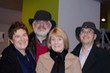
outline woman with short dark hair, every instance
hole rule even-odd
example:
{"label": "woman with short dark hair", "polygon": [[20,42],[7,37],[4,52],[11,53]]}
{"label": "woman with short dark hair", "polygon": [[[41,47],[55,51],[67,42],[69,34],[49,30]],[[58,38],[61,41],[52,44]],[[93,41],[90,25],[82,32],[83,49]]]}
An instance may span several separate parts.
{"label": "woman with short dark hair", "polygon": [[17,22],[19,21],[12,23],[12,24],[9,29],[8,31],[8,35],[10,42],[11,42],[9,46],[3,50],[1,59],[0,60],[0,73],[35,73],[35,63],[31,55],[27,49],[28,41],[28,31],[25,25],[21,22]]}

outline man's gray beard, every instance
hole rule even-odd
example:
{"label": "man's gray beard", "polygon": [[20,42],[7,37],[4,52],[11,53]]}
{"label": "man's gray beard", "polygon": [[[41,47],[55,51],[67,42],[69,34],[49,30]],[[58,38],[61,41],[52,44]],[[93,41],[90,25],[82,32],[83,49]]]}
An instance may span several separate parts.
{"label": "man's gray beard", "polygon": [[36,30],[35,34],[36,32],[36,35],[44,37],[47,36],[47,35],[49,31],[50,30],[47,30],[43,32],[37,32]]}

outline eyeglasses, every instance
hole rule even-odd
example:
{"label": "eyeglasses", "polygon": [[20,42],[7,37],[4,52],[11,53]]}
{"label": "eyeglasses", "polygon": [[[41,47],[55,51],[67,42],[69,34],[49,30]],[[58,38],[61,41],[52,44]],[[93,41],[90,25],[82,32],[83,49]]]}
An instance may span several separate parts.
{"label": "eyeglasses", "polygon": [[81,30],[80,34],[85,34],[85,33],[89,35],[94,33],[94,30],[90,29],[84,29],[86,28],[82,29]]}

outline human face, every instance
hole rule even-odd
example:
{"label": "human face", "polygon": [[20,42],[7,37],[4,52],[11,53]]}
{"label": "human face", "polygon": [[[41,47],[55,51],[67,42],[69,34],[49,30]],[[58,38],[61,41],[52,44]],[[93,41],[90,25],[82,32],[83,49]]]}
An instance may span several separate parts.
{"label": "human face", "polygon": [[47,21],[34,21],[32,25],[35,33],[37,34],[35,35],[42,36],[46,36],[48,33],[51,27],[51,24]]}
{"label": "human face", "polygon": [[11,41],[17,50],[21,51],[26,49],[26,48],[28,44],[28,36],[25,30],[21,29],[18,29],[14,34],[12,40]]}
{"label": "human face", "polygon": [[53,51],[58,52],[62,52],[64,49],[64,42],[62,37],[56,36],[52,36],[50,41],[52,48]]}
{"label": "human face", "polygon": [[89,28],[82,28],[80,34],[80,39],[83,44],[93,44],[95,39],[96,39],[96,34],[95,34],[93,29]]}

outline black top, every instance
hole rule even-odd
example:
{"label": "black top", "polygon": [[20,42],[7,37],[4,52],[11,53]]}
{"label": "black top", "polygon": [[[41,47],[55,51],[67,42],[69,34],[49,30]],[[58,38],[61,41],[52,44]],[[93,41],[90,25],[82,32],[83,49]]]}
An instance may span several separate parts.
{"label": "black top", "polygon": [[[23,73],[20,63],[16,54],[16,50],[13,44],[10,44],[7,48],[6,47],[2,53],[2,56],[0,60],[0,73]],[[33,59],[33,58],[32,57],[32,59]],[[34,63],[34,60],[33,61]]]}

